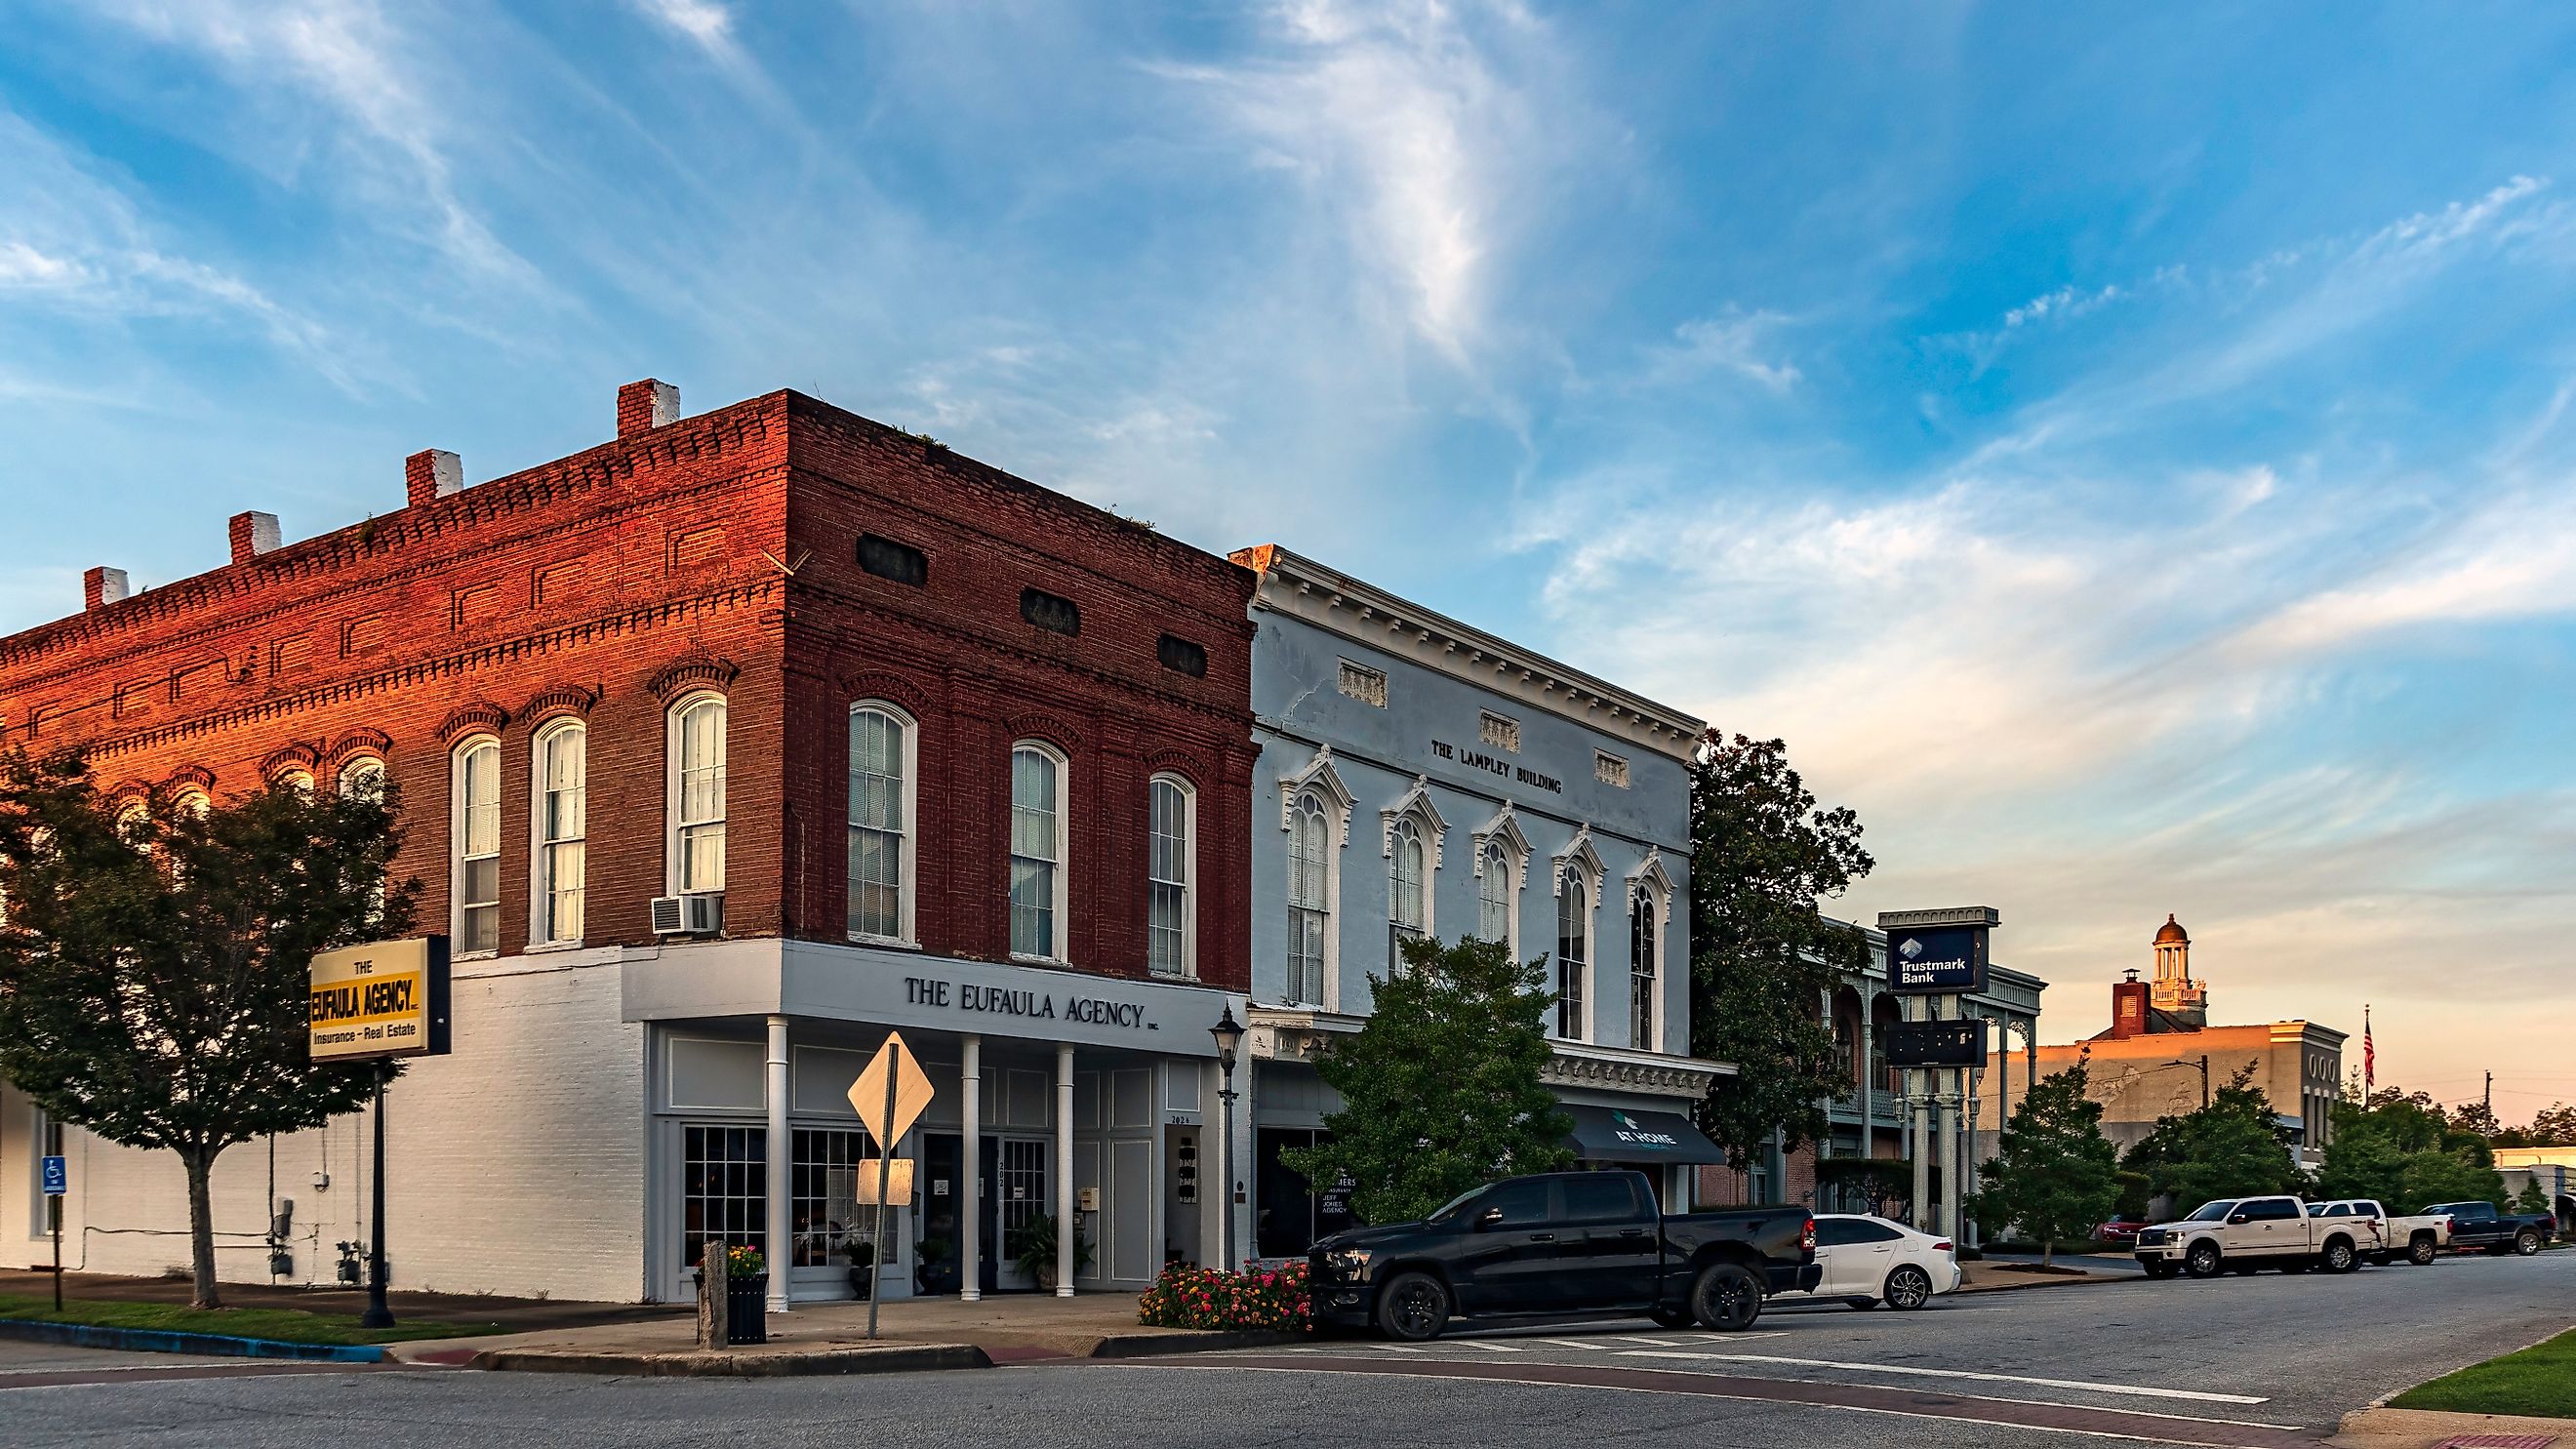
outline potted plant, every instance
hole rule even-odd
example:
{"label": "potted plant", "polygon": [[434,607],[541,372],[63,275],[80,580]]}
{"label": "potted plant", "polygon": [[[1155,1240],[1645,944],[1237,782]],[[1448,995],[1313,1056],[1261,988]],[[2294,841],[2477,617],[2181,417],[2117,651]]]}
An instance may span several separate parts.
{"label": "potted plant", "polygon": [[737,1345],[766,1343],[765,1306],[768,1275],[764,1257],[759,1250],[744,1245],[729,1245],[726,1249],[727,1343]]}
{"label": "potted plant", "polygon": [[876,1259],[876,1248],[872,1241],[856,1232],[842,1237],[839,1246],[847,1261],[847,1276],[856,1298],[863,1300],[871,1297]]}
{"label": "potted plant", "polygon": [[921,1293],[931,1295],[943,1294],[956,1290],[956,1269],[952,1263],[953,1245],[946,1237],[924,1237],[917,1246],[917,1288]]}
{"label": "potted plant", "polygon": [[[1028,1220],[1013,1237],[1014,1262],[1020,1271],[1035,1280],[1041,1290],[1052,1291],[1057,1287],[1058,1241],[1058,1223],[1052,1215],[1042,1214]],[[1073,1269],[1077,1277],[1093,1262],[1093,1254],[1077,1232],[1073,1246]]]}

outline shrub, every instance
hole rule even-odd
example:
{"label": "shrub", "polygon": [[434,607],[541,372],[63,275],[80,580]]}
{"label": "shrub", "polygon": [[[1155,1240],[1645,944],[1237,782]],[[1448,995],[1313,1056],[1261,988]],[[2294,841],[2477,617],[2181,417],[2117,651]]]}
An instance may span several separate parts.
{"label": "shrub", "polygon": [[1240,1273],[1183,1265],[1170,1265],[1139,1300],[1140,1322],[1148,1326],[1211,1330],[1306,1332],[1312,1327],[1306,1263],[1294,1262],[1274,1270],[1254,1270]]}

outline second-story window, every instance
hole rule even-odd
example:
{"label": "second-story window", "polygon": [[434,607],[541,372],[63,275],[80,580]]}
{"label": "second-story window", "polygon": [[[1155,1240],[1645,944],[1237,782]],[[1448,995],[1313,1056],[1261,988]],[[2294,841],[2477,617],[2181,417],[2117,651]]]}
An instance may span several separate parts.
{"label": "second-story window", "polygon": [[1640,1050],[1660,1050],[1655,1033],[1659,946],[1657,934],[1657,903],[1651,891],[1641,885],[1631,890],[1630,917],[1631,975],[1631,1046]]}
{"label": "second-story window", "polygon": [[1409,939],[1420,939],[1425,934],[1427,917],[1425,895],[1427,854],[1419,824],[1410,815],[1397,819],[1392,829],[1389,971],[1403,967],[1402,944]]}
{"label": "second-story window", "polygon": [[496,739],[480,736],[462,743],[455,752],[452,785],[452,931],[457,954],[488,954],[498,950],[500,814],[500,747]]}
{"label": "second-story window", "polygon": [[675,894],[722,891],[726,881],[726,701],[721,695],[703,694],[684,698],[670,713],[670,799],[669,884]]}
{"label": "second-story window", "polygon": [[1508,852],[1501,840],[1487,840],[1482,847],[1478,883],[1478,935],[1481,939],[1511,947],[1511,869]]}
{"label": "second-story window", "polygon": [[1011,952],[1017,956],[1048,960],[1065,960],[1063,932],[1065,812],[1064,807],[1065,760],[1055,749],[1032,741],[1015,746],[1012,754],[1009,907]]}
{"label": "second-story window", "polygon": [[586,729],[579,721],[561,721],[540,731],[535,743],[533,819],[535,840],[531,939],[537,943],[564,944],[580,942],[585,930],[586,843]]}
{"label": "second-story window", "polygon": [[1151,780],[1149,835],[1149,969],[1156,975],[1179,977],[1195,976],[1193,895],[1194,791],[1176,775],[1157,775]]}
{"label": "second-story window", "polygon": [[884,704],[866,703],[853,708],[850,715],[848,804],[849,812],[847,930],[854,937],[909,943],[912,938],[912,903],[910,885],[914,864],[909,839],[913,814],[912,764],[916,747],[909,717]]}
{"label": "second-story window", "polygon": [[1299,795],[1292,810],[1289,846],[1289,924],[1287,993],[1295,1004],[1319,1005],[1323,1002],[1330,916],[1329,878],[1331,825],[1321,798],[1310,792]]}
{"label": "second-story window", "polygon": [[1589,885],[1579,872],[1568,870],[1559,893],[1557,968],[1558,987],[1557,1036],[1567,1040],[1584,1040],[1586,979],[1589,967]]}

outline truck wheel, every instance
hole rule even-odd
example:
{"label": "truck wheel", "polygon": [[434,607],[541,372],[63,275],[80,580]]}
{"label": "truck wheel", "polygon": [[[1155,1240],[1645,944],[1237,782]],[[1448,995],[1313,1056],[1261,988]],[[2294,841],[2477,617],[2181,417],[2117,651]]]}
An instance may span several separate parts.
{"label": "truck wheel", "polygon": [[1905,1265],[1893,1270],[1886,1281],[1884,1297],[1889,1307],[1902,1311],[1919,1309],[1927,1303],[1932,1295],[1932,1285],[1927,1273],[1918,1267]]}
{"label": "truck wheel", "polygon": [[2541,1246],[2541,1239],[2536,1230],[2526,1228],[2517,1234],[2513,1242],[2513,1250],[2515,1254],[2528,1257],[2537,1254]]}
{"label": "truck wheel", "polygon": [[1380,1290],[1375,1311],[1377,1325],[1387,1337],[1407,1341],[1424,1341],[1437,1337],[1450,1315],[1449,1293],[1443,1284],[1430,1274],[1411,1270],[1397,1275]]}
{"label": "truck wheel", "polygon": [[2173,1278],[2177,1270],[2175,1265],[2168,1261],[2160,1260],[2146,1260],[2142,1264],[2146,1276],[2152,1280],[2165,1280]]}
{"label": "truck wheel", "polygon": [[2184,1263],[2184,1272],[2191,1277],[2201,1279],[2215,1278],[2222,1268],[2221,1255],[2216,1243],[2203,1241],[2192,1245],[2187,1252]]}
{"label": "truck wheel", "polygon": [[2351,1273],[2359,1267],[2359,1258],[2351,1242],[2340,1237],[2330,1239],[2322,1255],[2321,1265],[2327,1272],[2337,1274]]}
{"label": "truck wheel", "polygon": [[1704,1269],[1695,1280],[1689,1301],[1697,1323],[1711,1330],[1732,1332],[1748,1328],[1757,1320],[1762,1307],[1763,1287],[1751,1271],[1736,1263],[1718,1262]]}
{"label": "truck wheel", "polygon": [[2414,1266],[2428,1266],[2434,1262],[2437,1254],[2437,1246],[2432,1234],[2425,1233],[2412,1236],[2407,1251],[2407,1261]]}

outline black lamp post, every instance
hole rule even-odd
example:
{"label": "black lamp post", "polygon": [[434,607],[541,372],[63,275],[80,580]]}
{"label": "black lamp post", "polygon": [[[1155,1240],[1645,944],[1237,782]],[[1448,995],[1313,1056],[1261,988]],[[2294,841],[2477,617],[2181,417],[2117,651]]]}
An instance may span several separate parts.
{"label": "black lamp post", "polygon": [[2201,1104],[2204,1109],[2210,1107],[2210,1076],[2209,1055],[2203,1054],[2196,1059],[2180,1059],[2163,1064],[2168,1067],[2197,1067],[2201,1078]]}
{"label": "black lamp post", "polygon": [[1229,1272],[1235,1267],[1232,1239],[1233,1174],[1232,1141],[1232,1117],[1237,1094],[1233,1086],[1234,1072],[1245,1029],[1232,1015],[1230,1002],[1225,1005],[1220,1020],[1210,1029],[1216,1045],[1222,1075],[1221,1104],[1220,1191],[1222,1267]]}

